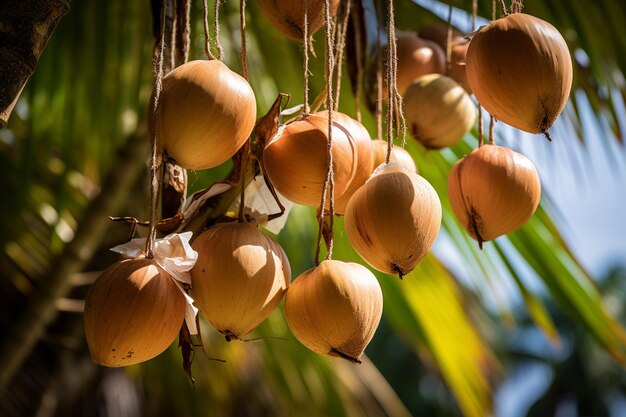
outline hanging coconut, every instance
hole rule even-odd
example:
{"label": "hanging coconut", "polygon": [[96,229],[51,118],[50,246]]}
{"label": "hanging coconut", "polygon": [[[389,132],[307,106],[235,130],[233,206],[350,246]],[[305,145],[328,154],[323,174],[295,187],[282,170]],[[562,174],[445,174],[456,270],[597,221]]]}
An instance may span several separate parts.
{"label": "hanging coconut", "polygon": [[197,60],[186,63],[174,69],[164,77],[157,114],[157,138],[159,143],[180,166],[189,169],[207,169],[219,165],[232,157],[248,138],[252,131],[256,118],[256,105],[254,93],[246,80],[231,70],[221,61],[215,59],[210,61]]}
{"label": "hanging coconut", "polygon": [[356,145],[357,159],[357,165],[355,175],[342,195],[335,199],[334,208],[336,214],[344,214],[349,200],[356,190],[364,184],[371,174],[374,167],[374,156],[372,150],[372,141],[368,131],[361,123],[342,113],[337,112],[333,112],[333,118],[344,132],[352,137]]}
{"label": "hanging coconut", "polygon": [[[390,162],[395,164],[409,171],[418,174],[418,169],[410,153],[403,148],[398,146],[394,146],[391,151]],[[388,145],[387,141],[378,139],[372,141],[372,146],[374,158],[374,169],[375,169],[386,161],[387,149]]]}
{"label": "hanging coconut", "polygon": [[431,74],[416,79],[409,87],[404,96],[404,113],[411,136],[417,140],[429,149],[438,149],[451,146],[461,140],[466,133],[471,129],[476,120],[476,107],[472,100],[464,89],[452,79],[446,76],[438,74]]}
{"label": "hanging coconut", "polygon": [[497,119],[514,127],[530,133],[544,133],[549,137],[548,130],[553,124],[565,105],[571,89],[573,75],[571,58],[566,42],[556,28],[547,22],[527,14],[513,13],[482,28],[475,34],[469,46],[466,59],[468,80],[473,92],[482,106]]}
{"label": "hanging coconut", "polygon": [[[304,33],[304,22],[305,4],[304,0],[259,0],[258,4],[261,11],[274,26],[281,32],[289,38],[302,42]],[[307,9],[308,35],[311,36],[324,25],[324,14],[325,0],[307,0]],[[331,17],[335,16],[341,0],[330,0],[330,13]]]}
{"label": "hanging coconut", "polygon": [[[419,29],[417,34],[421,38],[435,42],[437,44],[438,44],[445,52],[448,38],[448,24],[432,24]],[[459,30],[453,27],[452,28],[452,42],[453,44],[464,39],[464,34]]]}
{"label": "hanging coconut", "polygon": [[477,240],[482,249],[482,243],[516,230],[526,223],[538,206],[541,194],[541,187],[538,174],[532,162],[524,156],[505,147],[493,145],[483,145],[456,163],[450,173],[448,181],[448,193],[453,211],[471,237]]}
{"label": "hanging coconut", "polygon": [[323,355],[342,358],[354,363],[360,363],[360,357],[373,336],[380,321],[383,307],[382,291],[376,277],[366,268],[356,263],[326,260],[316,267],[305,272],[298,277],[288,290],[285,303],[285,316],[290,329],[299,341],[313,351]]}
{"label": "hanging coconut", "polygon": [[[266,145],[263,152],[263,165],[266,173],[276,190],[292,202],[304,205],[319,206],[321,200],[323,185],[328,169],[328,123],[327,112],[311,114],[280,128],[278,132]],[[347,189],[357,171],[358,152],[356,143],[352,136],[347,133],[347,129],[333,121],[333,166],[335,186],[334,191],[336,199],[340,198]],[[327,207],[331,198],[327,198]]]}
{"label": "hanging coconut", "polygon": [[413,80],[424,75],[429,74],[438,73],[442,74],[445,70],[445,52],[435,43],[428,40],[419,38],[413,34],[402,34],[397,37],[396,47],[397,51],[397,89],[402,96]]}
{"label": "hanging coconut", "polygon": [[[448,76],[453,79],[464,88],[467,92],[471,94],[471,88],[467,79],[466,68],[466,55],[469,44],[469,40],[465,38],[462,32],[455,28],[452,28],[451,55],[451,64]],[[447,50],[448,34],[448,27],[444,24],[437,24],[424,27],[418,31],[418,36],[436,43],[441,47],[445,54]]]}
{"label": "hanging coconut", "polygon": [[193,249],[198,252],[198,258],[194,267],[191,271],[192,285],[191,294],[205,319],[228,340],[241,338],[254,330],[277,307],[290,283],[291,273],[289,262],[283,250],[278,244],[252,224],[234,222],[217,224],[198,236],[192,244]]}
{"label": "hanging coconut", "polygon": [[185,316],[186,302],[184,296],[169,274],[160,267],[155,261],[143,258],[121,260],[107,268],[91,287],[86,298],[84,315],[86,337],[91,356],[96,363],[111,367],[126,366],[146,361],[160,354],[174,341],[180,330]]}
{"label": "hanging coconut", "polygon": [[350,241],[355,249],[367,263],[381,272],[403,276],[409,273],[427,253],[433,244],[441,226],[442,208],[436,191],[425,179],[414,173],[390,164],[379,168],[372,176],[351,198],[345,216],[345,228]]}

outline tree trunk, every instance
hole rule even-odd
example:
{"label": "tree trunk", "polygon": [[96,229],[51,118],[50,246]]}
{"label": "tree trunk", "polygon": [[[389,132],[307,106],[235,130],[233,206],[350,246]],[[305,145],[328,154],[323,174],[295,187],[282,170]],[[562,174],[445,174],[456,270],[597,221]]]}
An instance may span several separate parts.
{"label": "tree trunk", "polygon": [[61,18],[66,14],[69,9],[70,0],[1,0],[0,5],[0,128],[5,127],[9,117],[27,81],[34,71],[40,56],[46,44]]}

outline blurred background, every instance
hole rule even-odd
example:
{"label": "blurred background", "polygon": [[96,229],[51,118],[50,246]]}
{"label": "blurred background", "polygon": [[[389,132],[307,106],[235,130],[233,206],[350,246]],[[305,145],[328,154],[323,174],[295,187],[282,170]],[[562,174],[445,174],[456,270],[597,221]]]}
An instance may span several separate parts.
{"label": "blurred background", "polygon": [[[553,143],[496,123],[496,141],[528,156],[539,170],[544,192],[539,210],[521,230],[486,244],[482,252],[453,216],[447,196],[447,176],[453,164],[477,145],[476,129],[451,149],[428,152],[409,138],[407,145],[423,176],[437,189],[444,209],[443,228],[432,252],[404,281],[378,273],[384,296],[384,316],[360,366],[319,356],[302,347],[288,330],[280,308],[252,335],[285,338],[229,343],[203,323],[206,356],[197,350],[192,369],[196,386],[187,379],[176,343],[156,359],[123,369],[102,368],[91,361],[84,336],[82,310],[86,291],[101,271],[118,259],[108,249],[127,240],[129,225],[110,222],[106,216],[148,217],[148,156],[147,109],[152,88],[153,8],[160,9],[160,1],[73,1],[46,47],[5,128],[0,131],[0,181],[3,186],[0,213],[0,416],[487,416],[517,417],[528,416],[626,415],[626,253],[626,152],[623,141],[626,134],[626,35],[626,14],[621,0],[528,2],[523,11],[553,23],[565,37],[574,61],[574,84],[569,103],[552,130]],[[292,104],[303,103],[302,46],[280,34],[259,11],[257,1],[249,1],[247,12],[248,67],[260,117],[267,112],[280,91],[292,95]],[[295,206],[277,239],[289,257],[294,277],[313,266],[317,228],[314,208]],[[449,4],[424,0],[396,0],[397,29],[412,31],[447,20]],[[225,0],[220,9],[221,39],[228,67],[240,73],[239,2]],[[191,2],[191,59],[204,59],[202,2]],[[316,55],[311,58],[311,98],[323,92],[323,31],[314,40]],[[225,177],[232,166],[228,163],[209,171],[189,171],[190,191],[200,190]],[[472,32],[471,1],[452,1],[454,26],[464,33]],[[362,261],[349,245],[340,218],[336,222],[334,259]],[[342,83],[340,110],[354,116],[355,100],[348,81]],[[492,2],[478,0],[479,25],[492,16]],[[363,120],[373,137],[377,131],[373,116],[364,110]]]}

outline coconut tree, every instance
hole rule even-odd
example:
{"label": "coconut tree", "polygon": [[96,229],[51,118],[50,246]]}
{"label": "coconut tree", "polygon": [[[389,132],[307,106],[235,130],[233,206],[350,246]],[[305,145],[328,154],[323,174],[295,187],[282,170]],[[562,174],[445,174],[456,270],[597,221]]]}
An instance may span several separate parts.
{"label": "coconut tree", "polygon": [[[497,335],[514,324],[511,303],[520,302],[534,324],[555,346],[560,342],[559,330],[540,295],[545,295],[621,367],[626,361],[626,334],[604,304],[600,289],[572,252],[552,219],[558,216],[547,188],[535,213],[521,229],[486,244],[482,251],[455,217],[447,192],[448,176],[455,162],[478,146],[478,124],[457,145],[431,152],[408,137],[405,147],[442,202],[441,243],[401,279],[375,271],[384,296],[384,311],[379,328],[359,366],[315,354],[299,344],[290,332],[280,307],[251,336],[257,340],[227,342],[201,320],[202,341],[181,330],[181,349],[174,344],[156,359],[120,370],[94,366],[85,341],[82,313],[87,290],[100,273],[119,258],[107,249],[127,241],[130,228],[145,236],[144,219],[150,219],[149,173],[145,166],[150,154],[154,58],[164,32],[164,73],[189,58],[203,60],[208,37],[208,52],[218,55],[217,38],[228,68],[247,77],[256,97],[257,117],[261,120],[284,104],[278,93],[290,94],[290,105],[306,103],[319,108],[324,100],[337,102],[339,111],[361,119],[373,138],[385,139],[376,119],[377,54],[387,45],[389,3],[363,0],[342,3],[336,14],[337,39],[346,27],[346,44],[330,45],[336,56],[344,49],[345,60],[331,83],[327,83],[325,29],[317,31],[310,42],[293,41],[278,30],[265,2],[249,2],[245,16],[246,66],[242,62],[241,2],[224,2],[215,9],[199,2],[167,1],[163,20],[163,2],[74,2],[53,32],[57,20],[46,26],[51,36],[0,137],[5,192],[0,209],[2,231],[0,258],[3,338],[0,344],[0,415],[73,415],[103,410],[130,415],[457,415],[480,416],[491,414],[493,394],[503,374],[503,351]],[[495,141],[521,151],[571,161],[558,166],[566,177],[577,167],[591,125],[609,148],[623,139],[626,43],[621,33],[626,18],[618,0],[605,0],[592,6],[582,1],[529,2],[524,11],[552,23],[563,34],[574,64],[572,95],[552,133],[553,143],[496,124]],[[184,226],[197,231],[232,213],[232,203],[238,200],[241,183],[254,184],[251,173],[238,155],[211,170],[171,170],[163,179],[161,219],[174,219],[182,197],[218,184],[224,191],[206,200]],[[451,2],[451,6],[434,1],[400,0],[394,3],[396,29],[411,32],[448,20],[464,34],[503,14],[502,3],[478,1],[473,23],[471,1]],[[314,207],[294,205],[276,239],[287,254],[294,277],[315,265],[318,216]],[[342,216],[334,220],[334,259],[364,263],[347,238]],[[18,61],[12,35],[16,25],[2,24],[0,55],[6,64]],[[13,22],[18,9],[11,0],[0,7],[0,22]],[[308,56],[308,90],[304,88],[303,59]],[[67,2],[60,2],[56,20],[67,11]],[[501,296],[503,286],[513,289],[514,297]],[[214,10],[219,10],[218,26],[213,23]],[[404,145],[400,129],[395,146]],[[2,103],[14,98],[0,92]],[[185,42],[186,28],[190,28],[190,43]],[[188,185],[177,190],[177,179]]]}

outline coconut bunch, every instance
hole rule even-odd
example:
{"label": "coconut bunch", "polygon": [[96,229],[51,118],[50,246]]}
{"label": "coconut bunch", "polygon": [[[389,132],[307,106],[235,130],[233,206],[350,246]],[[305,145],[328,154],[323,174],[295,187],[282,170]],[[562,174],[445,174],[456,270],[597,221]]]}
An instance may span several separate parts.
{"label": "coconut bunch", "polygon": [[451,205],[456,216],[472,238],[477,240],[481,249],[484,242],[514,231],[524,225],[534,213],[539,203],[541,192],[539,176],[532,162],[524,156],[505,147],[487,144],[476,149],[455,164],[450,173],[448,183],[448,192]]}
{"label": "coconut bunch", "polygon": [[184,169],[206,169],[218,166],[233,156],[250,136],[256,120],[256,103],[254,93],[246,80],[217,59],[190,61],[174,69],[164,77],[156,117],[156,128],[158,145]]}
{"label": "coconut bunch", "polygon": [[[304,0],[260,0],[258,4],[261,11],[270,22],[282,33],[288,37],[298,41],[302,41],[304,36],[305,8],[305,4]],[[311,36],[324,25],[324,0],[307,0],[306,8],[308,36]],[[330,0],[330,13],[331,17],[335,15],[341,0]]]}
{"label": "coconut bunch", "polygon": [[414,172],[393,164],[386,164],[379,167],[362,187],[357,190],[350,200],[345,215],[345,228],[351,244],[366,262],[377,270],[389,274],[397,275],[401,278],[412,270],[431,248],[441,226],[442,210],[438,195],[430,183]]}
{"label": "coconut bunch", "polygon": [[404,113],[411,136],[428,149],[438,149],[450,146],[461,140],[474,124],[476,119],[475,105],[469,96],[465,70],[465,55],[468,45],[459,31],[454,30],[451,46],[451,65],[449,74],[446,74],[446,53],[448,38],[448,28],[444,25],[434,25],[420,30],[418,34],[405,34],[397,37],[397,80],[398,92],[403,95]]}
{"label": "coconut bunch", "polygon": [[472,38],[467,53],[467,76],[471,88],[481,105],[498,120],[529,133],[543,133],[550,139],[548,131],[564,107],[570,92],[573,74],[571,58],[566,42],[556,28],[541,19],[522,13],[512,13],[478,30]]}
{"label": "coconut bunch", "polygon": [[216,224],[198,236],[191,246],[198,252],[198,259],[191,272],[192,288],[190,293],[205,319],[228,340],[242,338],[251,332],[272,313],[281,301],[291,281],[291,271],[288,259],[280,245],[259,230],[255,225],[245,222],[232,222]]}
{"label": "coconut bunch", "polygon": [[337,357],[356,363],[360,363],[360,357],[371,340],[381,319],[383,302],[382,291],[376,277],[366,268],[356,263],[331,260],[324,260],[317,267],[307,270],[296,279],[287,292],[285,304],[285,316],[288,324],[295,337],[304,345],[313,351],[326,356]]}
{"label": "coconut bunch", "polygon": [[98,278],[91,287],[86,298],[84,316],[86,337],[91,356],[96,363],[110,367],[126,366],[146,361],[162,353],[176,338],[184,320],[186,308],[185,297],[170,275],[154,260],[142,258],[121,260],[108,268]]}

